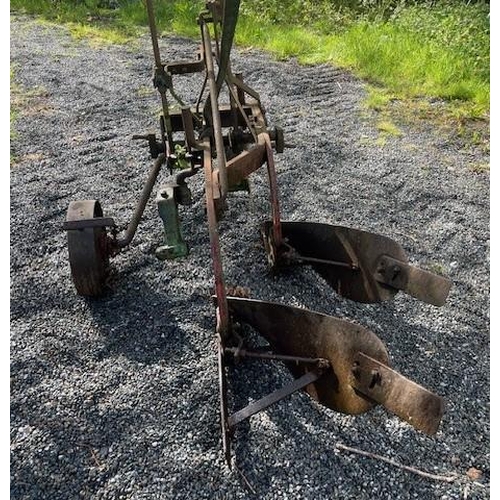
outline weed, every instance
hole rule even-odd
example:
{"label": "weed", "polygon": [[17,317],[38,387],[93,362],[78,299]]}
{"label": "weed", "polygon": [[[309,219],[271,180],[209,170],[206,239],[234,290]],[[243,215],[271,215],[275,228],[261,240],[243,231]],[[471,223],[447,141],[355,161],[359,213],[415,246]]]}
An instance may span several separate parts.
{"label": "weed", "polygon": [[369,109],[380,111],[384,110],[390,103],[397,99],[396,95],[384,88],[377,87],[372,85],[367,85],[367,96],[364,102],[364,106]]}
{"label": "weed", "polygon": [[112,44],[122,44],[130,41],[130,36],[123,32],[113,28],[97,27],[79,23],[69,23],[68,26],[71,34],[75,39],[88,41],[92,47],[97,47]]}
{"label": "weed", "polygon": [[137,93],[138,97],[148,97],[155,94],[155,91],[153,87],[152,86],[148,86],[144,85],[142,86],[141,86],[137,89]]}
{"label": "weed", "polygon": [[15,67],[13,64],[10,69],[10,139],[14,138],[16,134],[15,127],[15,123],[18,117],[19,107],[16,101],[17,97],[20,93],[20,87],[15,81]]}
{"label": "weed", "polygon": [[10,69],[10,136],[11,140],[16,137],[16,131],[15,129],[16,123],[20,116],[28,116],[43,113],[49,113],[51,108],[47,101],[48,94],[46,89],[40,86],[30,89],[26,89],[21,85],[15,81],[16,66],[12,65]]}
{"label": "weed", "polygon": [[490,168],[490,164],[488,163],[478,163],[474,164],[471,164],[469,167],[470,170],[475,173],[484,173],[489,172]]}
{"label": "weed", "polygon": [[392,122],[387,119],[386,119],[379,121],[377,124],[377,128],[380,132],[386,136],[393,136],[397,137],[402,136],[402,133],[400,129]]}
{"label": "weed", "polygon": [[433,273],[442,276],[446,276],[447,274],[445,266],[441,263],[436,262],[429,264],[429,270]]}

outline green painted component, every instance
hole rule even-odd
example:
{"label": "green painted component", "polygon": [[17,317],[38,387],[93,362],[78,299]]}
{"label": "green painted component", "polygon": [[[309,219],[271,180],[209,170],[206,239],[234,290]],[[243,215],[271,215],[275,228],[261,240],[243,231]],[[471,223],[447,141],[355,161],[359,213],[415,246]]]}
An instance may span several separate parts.
{"label": "green painted component", "polygon": [[158,210],[164,226],[164,244],[156,249],[155,254],[160,260],[169,260],[187,256],[189,252],[188,247],[182,236],[175,193],[177,186],[168,185],[162,187],[159,192],[156,199]]}

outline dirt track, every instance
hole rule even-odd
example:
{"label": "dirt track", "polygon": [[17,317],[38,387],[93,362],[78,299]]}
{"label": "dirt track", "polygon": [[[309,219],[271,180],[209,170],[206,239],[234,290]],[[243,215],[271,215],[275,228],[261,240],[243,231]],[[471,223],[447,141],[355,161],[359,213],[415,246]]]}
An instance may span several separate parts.
{"label": "dirt track", "polygon": [[[152,254],[163,236],[153,200],[148,206],[131,249],[114,259],[113,292],[99,301],[86,301],[75,295],[70,278],[63,223],[70,200],[99,198],[106,213],[123,225],[130,216],[151,163],[145,148],[129,139],[134,134],[156,129],[158,97],[151,91],[151,56],[146,35],[136,45],[93,48],[87,43],[74,41],[63,28],[42,26],[26,18],[14,18],[11,25],[11,55],[17,82],[27,93],[11,148],[15,161],[11,173],[11,499],[287,498],[296,499],[434,499],[489,498],[489,174],[472,172],[470,165],[489,162],[482,151],[460,146],[424,128],[403,129],[403,135],[380,142],[374,119],[360,111],[364,88],[354,77],[328,66],[302,67],[293,62],[279,63],[256,51],[235,54],[234,69],[244,71],[246,80],[260,92],[271,122],[284,126],[287,141],[295,146],[276,158],[284,219],[329,222],[382,233],[401,242],[414,264],[449,275],[455,284],[445,307],[435,309],[400,293],[394,302],[367,306],[340,298],[308,268],[277,278],[269,275],[257,225],[268,216],[266,172],[253,175],[251,195],[233,195],[221,231],[227,284],[249,287],[254,298],[277,301],[353,320],[375,332],[386,344],[396,369],[446,398],[446,412],[438,434],[430,439],[379,408],[358,417],[341,415],[314,404],[306,395],[298,394],[245,422],[235,435],[234,460],[256,493],[252,492],[235,470],[227,470],[221,453],[211,271],[201,178],[192,182],[195,204],[180,214],[192,254],[185,260],[161,263]],[[290,380],[284,367],[244,364],[232,380],[236,403],[244,404]],[[433,473],[461,475],[452,484],[429,480],[378,461],[337,451],[335,443],[357,447]],[[190,58],[197,43],[172,37],[161,41],[165,59]],[[197,98],[198,82],[184,77],[177,82],[182,96]],[[472,466],[483,472],[475,484],[464,475]]]}

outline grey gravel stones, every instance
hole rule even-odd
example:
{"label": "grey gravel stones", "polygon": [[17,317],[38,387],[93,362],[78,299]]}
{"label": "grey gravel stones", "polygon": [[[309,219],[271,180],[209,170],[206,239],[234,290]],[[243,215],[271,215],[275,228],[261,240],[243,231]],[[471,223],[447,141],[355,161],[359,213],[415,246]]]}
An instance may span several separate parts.
{"label": "grey gravel stones", "polygon": [[[12,19],[11,50],[16,82],[27,90],[37,89],[19,118],[11,148],[16,161],[11,170],[11,496],[15,500],[214,498],[311,499],[448,499],[489,498],[489,177],[469,170],[470,161],[488,161],[481,151],[457,145],[425,128],[409,128],[380,146],[373,118],[362,113],[363,85],[349,74],[329,66],[303,67],[293,62],[282,63],[252,49],[235,54],[234,66],[260,93],[270,121],[284,127],[286,141],[295,146],[276,158],[284,219],[337,223],[386,234],[403,244],[413,263],[446,274],[455,282],[446,306],[437,309],[400,294],[392,303],[361,305],[339,298],[308,268],[275,277],[269,275],[257,228],[268,213],[267,182],[264,170],[251,176],[251,195],[234,194],[220,226],[227,284],[249,287],[253,297],[286,303],[353,320],[373,330],[387,345],[395,368],[446,398],[446,413],[437,436],[428,438],[379,408],[359,417],[336,414],[299,393],[240,425],[234,440],[234,463],[242,473],[226,468],[221,452],[211,267],[201,178],[191,181],[195,204],[181,211],[183,228],[192,252],[185,260],[163,263],[154,258],[154,248],[162,241],[161,226],[153,201],[149,203],[136,238],[128,251],[114,259],[113,292],[97,302],[76,297],[71,283],[62,223],[70,200],[99,198],[106,214],[123,224],[129,219],[151,163],[146,149],[130,140],[132,135],[157,128],[158,99],[151,89],[152,58],[147,35],[135,45],[91,47],[87,42],[73,40],[64,28],[42,25],[25,18]],[[283,366],[247,362],[232,370],[232,404],[243,405],[291,379]],[[450,484],[425,479],[383,463],[337,451],[336,442],[373,452],[433,473],[460,473],[461,479]],[[161,40],[165,59],[192,57],[197,42],[174,37]],[[182,76],[176,81],[181,96],[195,98],[199,81]],[[474,483],[464,475],[473,466],[484,474]]]}

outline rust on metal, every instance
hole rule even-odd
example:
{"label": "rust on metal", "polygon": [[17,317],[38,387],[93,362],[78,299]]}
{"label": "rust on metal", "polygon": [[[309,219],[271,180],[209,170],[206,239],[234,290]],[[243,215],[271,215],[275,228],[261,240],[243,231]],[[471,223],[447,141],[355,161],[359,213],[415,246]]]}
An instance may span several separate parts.
{"label": "rust on metal", "polygon": [[90,219],[86,219],[66,221],[64,222],[63,227],[64,230],[71,230],[91,228],[98,228],[111,227],[115,227],[114,219],[110,218],[102,217],[97,217]]}
{"label": "rust on metal", "polygon": [[[444,411],[443,399],[390,368],[388,354],[382,342],[373,332],[347,321],[302,309],[269,302],[228,297],[230,313],[238,320],[251,325],[270,343],[274,351],[282,355],[282,359],[296,378],[302,377],[308,370],[307,365],[314,359],[327,359],[331,368],[313,383],[307,385],[306,392],[320,403],[337,411],[353,414],[363,413],[378,403],[418,429],[428,434],[434,434],[437,430]],[[305,355],[311,358],[301,361],[293,357]],[[279,359],[280,355],[274,355],[275,359]]]}
{"label": "rust on metal", "polygon": [[205,186],[207,217],[212,261],[215,283],[215,288],[217,300],[217,331],[223,342],[229,334],[229,317],[220,248],[217,220],[216,206],[214,200],[214,172],[212,168],[212,160],[209,140],[205,140],[204,145],[204,157],[203,164],[205,176]]}
{"label": "rust on metal", "polygon": [[265,139],[267,158],[266,157],[269,182],[270,195],[272,222],[272,234],[273,242],[278,248],[281,247],[282,241],[282,228],[280,210],[279,196],[278,194],[277,179],[271,142],[269,134],[265,133]]}
{"label": "rust on metal", "polygon": [[[229,104],[221,104],[219,107],[219,112],[222,128],[225,129],[233,126],[233,120],[232,109]],[[181,109],[177,110],[175,109],[170,112],[170,117],[172,129],[172,132],[184,132],[184,128]],[[253,121],[254,114],[256,110],[256,105],[246,104],[241,106],[244,113],[248,119]],[[238,125],[241,127],[246,126],[246,121],[241,112],[239,114]],[[199,115],[195,106],[190,108],[193,115],[198,117]]]}
{"label": "rust on metal", "polygon": [[193,119],[193,113],[189,107],[183,107],[181,110],[182,121],[186,139],[186,146],[189,152],[193,148],[200,148],[200,144],[197,140],[195,135],[195,131]]}
{"label": "rust on metal", "polygon": [[251,358],[263,360],[274,360],[299,364],[309,364],[316,365],[319,367],[325,368],[330,366],[330,362],[324,358],[313,358],[301,356],[294,356],[279,354],[272,352],[263,352],[256,350],[250,350],[238,347],[226,347],[223,353],[233,355],[236,359],[243,358]]}
{"label": "rust on metal", "polygon": [[205,68],[204,53],[203,47],[200,48],[197,54],[197,60],[193,61],[177,61],[174,63],[170,63],[165,66],[166,71],[172,75],[182,75],[192,73],[202,72]]}
{"label": "rust on metal", "polygon": [[444,412],[444,403],[443,399],[412,381],[403,376],[384,364],[359,351],[354,357],[352,386],[360,393],[382,405],[387,409],[426,434],[432,435],[436,433]]}
{"label": "rust on metal", "polygon": [[265,138],[264,134],[259,134],[258,139],[258,143],[250,146],[250,149],[244,151],[227,162],[228,183],[230,187],[238,185],[252,173],[260,168],[266,160],[266,151]]}
{"label": "rust on metal", "polygon": [[409,265],[407,256],[401,245],[386,236],[357,229],[320,223],[304,222],[281,222],[283,240],[287,244],[279,246],[270,236],[271,222],[264,223],[263,233],[268,246],[274,246],[275,257],[274,262],[276,266],[292,264],[296,261],[309,262],[318,273],[341,295],[355,301],[369,303],[391,300],[400,289],[423,301],[436,305],[444,304],[452,283],[445,278]]}
{"label": "rust on metal", "polygon": [[378,282],[403,291],[418,299],[436,306],[443,306],[451,288],[451,281],[443,277],[418,268],[407,263],[391,257],[388,255],[381,255],[378,261],[375,277]]}
{"label": "rust on metal", "polygon": [[229,414],[227,400],[227,391],[226,368],[224,360],[224,353],[223,340],[219,333],[217,336],[217,349],[218,363],[219,399],[220,420],[222,439],[222,444],[224,456],[227,464],[231,465],[230,428],[228,421]]}
{"label": "rust on metal", "polygon": [[208,79],[208,83],[210,91],[210,108],[211,116],[206,118],[211,120],[211,129],[215,140],[217,159],[217,168],[221,192],[221,197],[224,199],[228,191],[228,184],[226,166],[226,156],[222,131],[221,119],[219,111],[218,100],[218,92],[214,69],[211,40],[208,25],[202,20],[201,22],[203,42],[206,61],[206,70]]}
{"label": "rust on metal", "polygon": [[[79,295],[92,297],[100,295],[104,291],[110,255],[110,244],[105,227],[109,224],[103,224],[103,221],[108,221],[114,225],[114,220],[103,219],[103,212],[99,201],[95,200],[72,201],[68,208],[66,220],[68,252],[72,279],[75,287]],[[84,222],[84,227],[77,227]],[[76,228],[71,227],[76,224]]]}
{"label": "rust on metal", "polygon": [[116,240],[115,246],[119,249],[124,248],[130,244],[133,239],[145,209],[147,203],[150,198],[153,189],[163,164],[165,163],[166,159],[164,154],[160,154],[155,161],[152,166],[145,184],[142,190],[140,197],[133,214],[131,220],[128,225],[124,236]]}
{"label": "rust on metal", "polygon": [[[281,304],[257,300],[228,297],[229,310],[234,319],[249,324],[269,342],[274,352],[290,356],[305,356],[311,358],[324,358],[330,363],[331,369],[319,380],[307,388],[307,392],[315,399],[327,407],[344,413],[355,414],[363,413],[373,407],[374,403],[359,395],[351,386],[352,374],[352,366],[355,360],[355,355],[360,351],[364,352],[386,364],[389,360],[386,348],[377,336],[369,330],[351,322],[307,310]],[[290,362],[287,366],[295,377],[302,376],[306,368]]]}
{"label": "rust on metal", "polygon": [[161,120],[163,125],[162,135],[161,139],[164,146],[167,158],[173,150],[172,128],[169,111],[169,106],[166,94],[169,87],[169,77],[162,62],[159,47],[155,16],[152,0],[145,0],[149,26],[154,56],[155,68],[155,72],[154,85],[158,90],[161,98],[162,112]]}
{"label": "rust on metal", "polygon": [[[436,433],[443,411],[443,399],[390,369],[388,351],[375,333],[352,322],[296,307],[245,298],[227,297],[217,219],[227,207],[230,191],[248,188],[248,177],[266,164],[269,186],[270,220],[263,224],[261,230],[269,263],[276,268],[294,265],[311,265],[340,295],[359,302],[373,303],[392,299],[400,290],[431,304],[443,305],[452,284],[447,279],[411,266],[402,247],[388,237],[362,230],[314,222],[282,222],[274,153],[285,149],[284,133],[280,127],[269,128],[259,94],[245,82],[241,73],[232,74],[230,57],[241,0],[211,0],[197,18],[201,34],[201,46],[192,61],[164,62],[161,57],[152,0],[145,0],[152,42],[155,72],[153,82],[161,99],[160,138],[150,132],[134,135],[133,139],[145,140],[154,161],[130,221],[122,235],[112,218],[104,217],[102,207],[96,199],[70,202],[65,224],[72,278],[78,294],[95,297],[104,291],[110,257],[123,250],[133,240],[156,181],[165,166],[173,179],[163,187],[165,203],[159,198],[165,235],[164,250],[156,255],[171,258],[187,255],[187,245],[180,234],[178,205],[192,205],[192,195],[186,180],[203,170],[205,184],[205,204],[215,291],[215,324],[219,375],[220,413],[223,450],[226,461],[230,465],[232,431],[237,424],[299,390],[304,390],[318,402],[332,409],[349,414],[362,414],[378,403],[427,434]],[[228,372],[226,364],[229,359],[284,363],[295,378],[291,383],[232,413],[228,403]],[[204,79],[195,106],[186,106],[174,89],[173,76],[204,72]],[[270,344],[265,350],[250,346],[239,323],[249,324]],[[167,91],[180,106],[174,110],[169,107]],[[221,103],[220,95],[229,95],[229,103]],[[228,93],[220,92],[225,84]]]}

